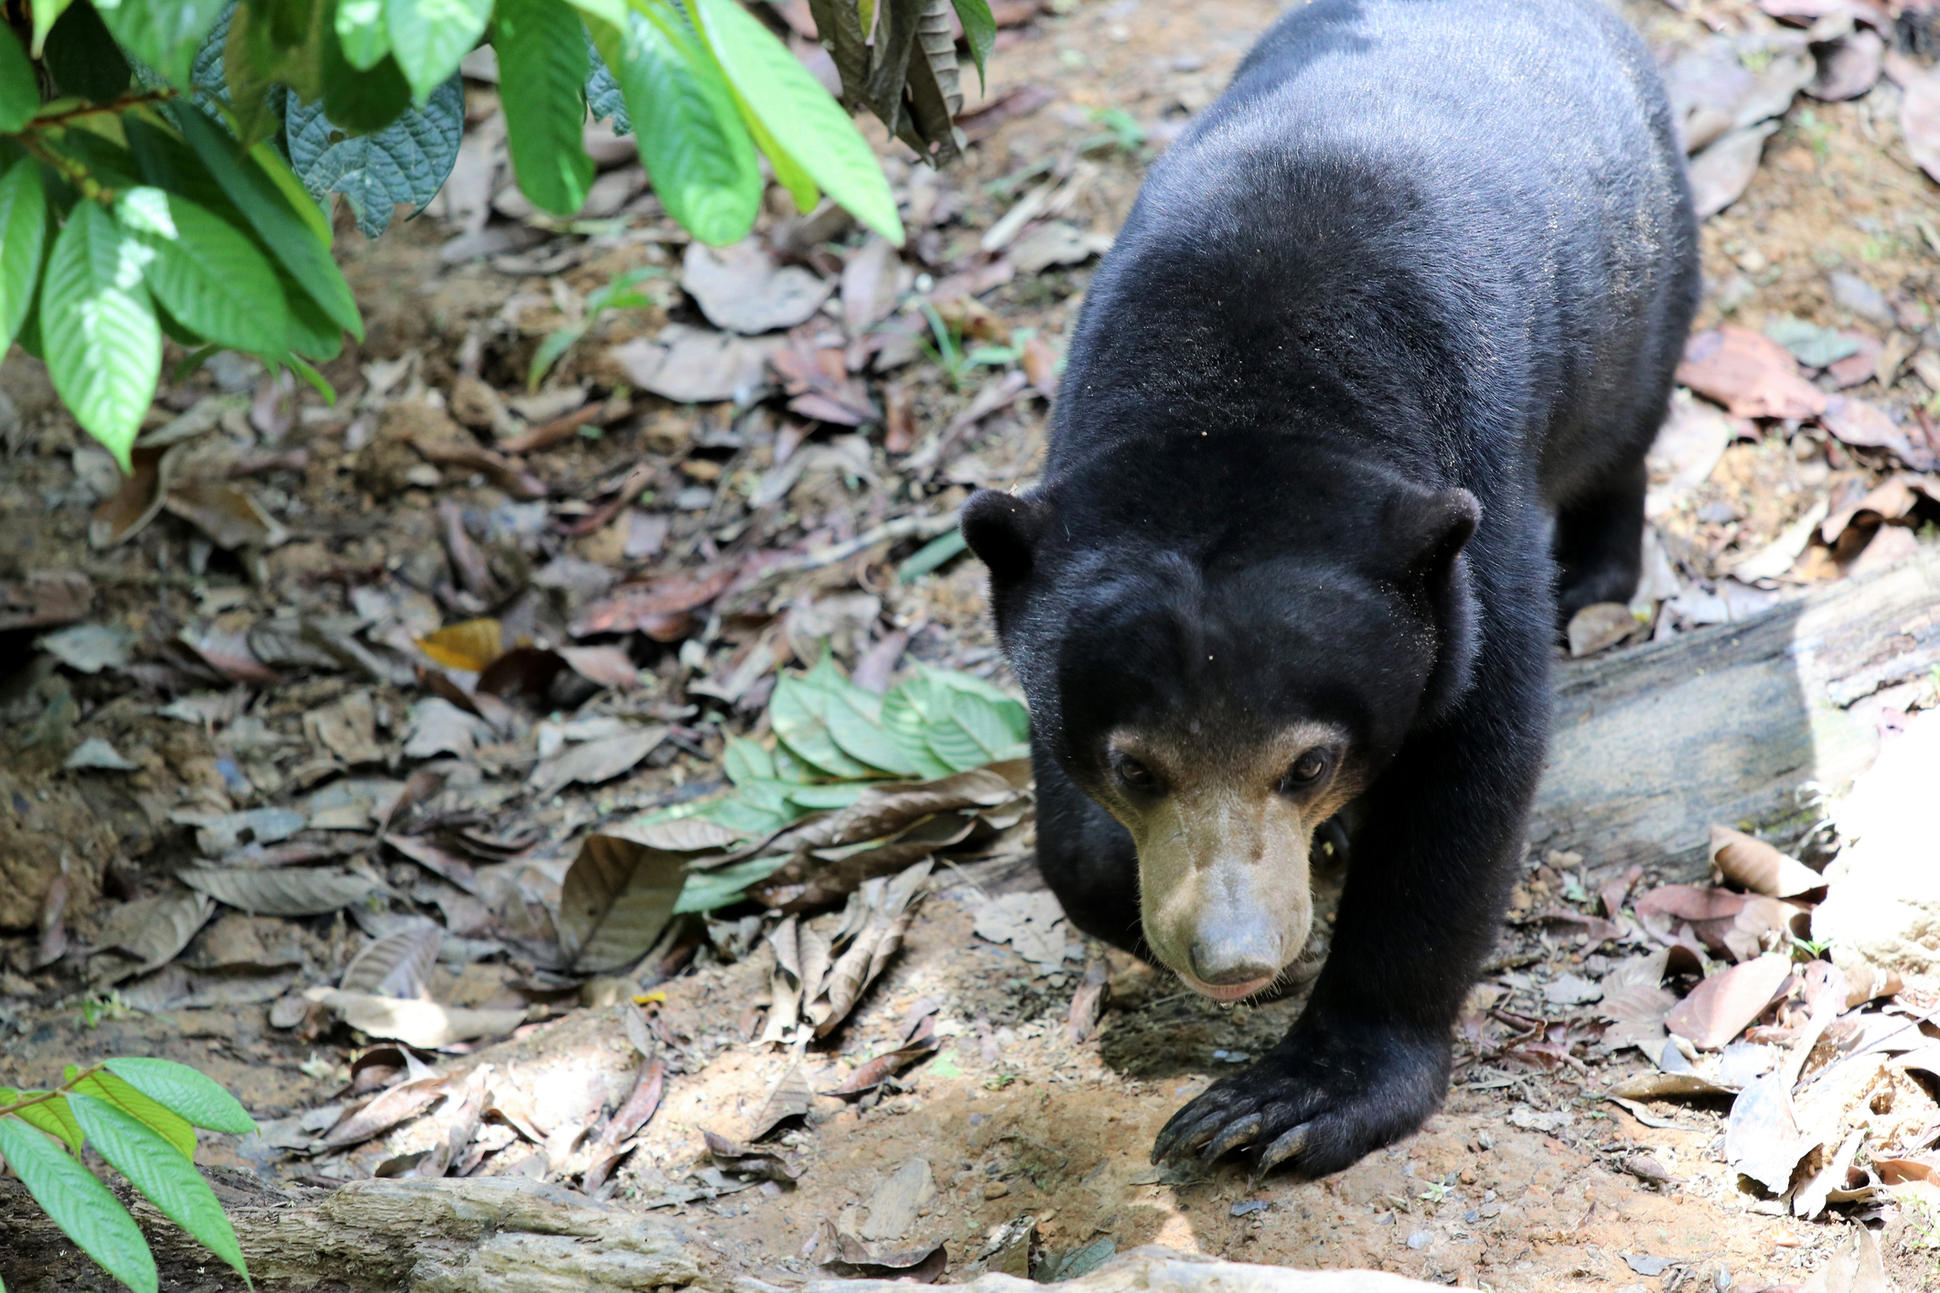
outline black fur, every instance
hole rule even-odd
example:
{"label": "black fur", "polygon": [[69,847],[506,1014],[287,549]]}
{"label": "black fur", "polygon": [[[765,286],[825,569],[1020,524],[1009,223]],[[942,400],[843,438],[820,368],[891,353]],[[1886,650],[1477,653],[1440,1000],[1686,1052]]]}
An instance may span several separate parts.
{"label": "black fur", "polygon": [[1209,748],[1312,716],[1347,727],[1359,822],[1329,961],[1291,1035],[1244,1075],[1217,1083],[1168,1125],[1156,1151],[1211,1156],[1252,1145],[1257,1163],[1319,1176],[1414,1131],[1445,1096],[1453,1019],[1492,940],[1522,853],[1526,815],[1543,763],[1549,707],[1548,662],[1558,620],[1586,603],[1627,596],[1638,574],[1644,454],[1662,418],[1698,291],[1694,220],[1668,113],[1648,51],[1598,0],[1314,0],[1283,17],[1249,55],[1230,88],[1155,165],[1115,247],[1092,281],[1074,337],[1043,481],[1029,496],[980,493],[965,510],[965,537],[991,568],[997,625],[1032,706],[1041,868],[1077,926],[1144,955],[1131,838],[1098,804],[1105,731],[1124,723],[1197,721]]}

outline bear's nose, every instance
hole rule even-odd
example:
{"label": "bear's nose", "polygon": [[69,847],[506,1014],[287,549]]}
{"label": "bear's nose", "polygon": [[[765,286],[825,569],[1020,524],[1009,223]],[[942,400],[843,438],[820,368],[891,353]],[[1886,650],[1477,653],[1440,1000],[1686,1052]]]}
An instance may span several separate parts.
{"label": "bear's nose", "polygon": [[1259,951],[1228,942],[1196,940],[1189,949],[1189,959],[1193,975],[1203,983],[1214,986],[1225,986],[1251,982],[1274,975],[1279,968]]}

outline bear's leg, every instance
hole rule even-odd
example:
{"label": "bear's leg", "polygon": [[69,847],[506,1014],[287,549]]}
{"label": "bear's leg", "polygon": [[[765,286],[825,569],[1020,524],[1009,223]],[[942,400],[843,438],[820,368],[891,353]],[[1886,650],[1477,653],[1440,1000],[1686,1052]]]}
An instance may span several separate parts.
{"label": "bear's leg", "polygon": [[1559,568],[1558,613],[1562,626],[1581,608],[1599,602],[1626,602],[1633,595],[1640,575],[1646,473],[1642,456],[1585,494],[1566,502],[1558,513],[1555,536],[1555,556]]}
{"label": "bear's leg", "polygon": [[1136,848],[1129,833],[1110,814],[1070,781],[1051,756],[1034,750],[1033,761],[1037,792],[1037,848],[1039,869],[1073,925],[1087,934],[1151,961],[1152,957],[1142,938]]}
{"label": "bear's leg", "polygon": [[1492,943],[1523,853],[1527,810],[1542,769],[1548,707],[1546,589],[1533,587],[1516,608],[1490,607],[1474,687],[1453,713],[1414,735],[1393,765],[1365,795],[1330,952],[1305,1011],[1286,1038],[1246,1071],[1215,1083],[1171,1118],[1157,1138],[1152,1157],[1210,1161],[1247,1147],[1259,1173],[1281,1165],[1306,1178],[1329,1174],[1415,1131],[1446,1097],[1457,1014]]}

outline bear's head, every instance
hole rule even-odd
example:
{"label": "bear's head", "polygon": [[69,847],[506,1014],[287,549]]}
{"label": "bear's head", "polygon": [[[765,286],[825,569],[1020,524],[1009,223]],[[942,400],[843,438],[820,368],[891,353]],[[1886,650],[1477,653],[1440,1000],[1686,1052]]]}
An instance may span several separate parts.
{"label": "bear's head", "polygon": [[1035,738],[1072,780],[1124,825],[1135,842],[1143,935],[1156,956],[1198,992],[1232,1001],[1267,988],[1301,953],[1313,920],[1308,858],[1314,831],[1378,777],[1412,729],[1445,716],[1467,687],[1476,636],[1465,546],[1479,519],[1479,503],[1466,489],[1426,489],[1387,472],[1324,453],[1302,458],[1292,486],[1284,469],[1193,471],[1152,462],[1101,461],[1064,468],[1029,494],[978,491],[961,518],[966,542],[989,569],[998,631],[1027,695]]}

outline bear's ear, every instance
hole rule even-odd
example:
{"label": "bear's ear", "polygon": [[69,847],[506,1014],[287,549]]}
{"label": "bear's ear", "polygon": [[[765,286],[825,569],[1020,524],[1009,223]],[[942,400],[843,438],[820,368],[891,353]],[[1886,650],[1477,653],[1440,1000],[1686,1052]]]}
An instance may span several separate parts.
{"label": "bear's ear", "polygon": [[961,514],[960,529],[969,548],[989,569],[994,579],[1001,584],[1014,583],[1027,576],[1033,564],[1034,554],[1049,517],[1049,509],[1040,496],[1014,494],[981,488],[968,501]]}
{"label": "bear's ear", "polygon": [[1437,623],[1437,655],[1424,688],[1420,713],[1429,722],[1446,716],[1468,691],[1479,646],[1478,623],[1468,566],[1461,553],[1480,520],[1480,503],[1469,490],[1453,487],[1431,492],[1409,489],[1390,499],[1386,516],[1388,537],[1412,574],[1422,579]]}

